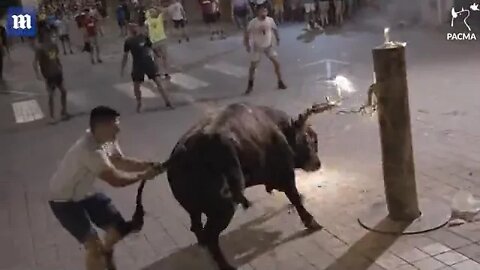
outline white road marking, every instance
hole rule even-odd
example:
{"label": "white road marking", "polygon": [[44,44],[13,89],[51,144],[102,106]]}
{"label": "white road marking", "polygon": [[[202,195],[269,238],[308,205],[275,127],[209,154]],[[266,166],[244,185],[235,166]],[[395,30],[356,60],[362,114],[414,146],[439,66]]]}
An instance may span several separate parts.
{"label": "white road marking", "polygon": [[209,86],[209,83],[200,80],[196,78],[186,74],[180,73],[176,73],[171,75],[171,82],[174,84],[178,85],[183,88],[190,90],[195,90],[195,89]]}
{"label": "white road marking", "polygon": [[349,63],[347,62],[337,60],[333,59],[322,59],[318,61],[317,61],[302,65],[300,68],[304,68],[317,65],[324,63],[327,63],[325,64],[329,65],[329,63],[333,63],[345,65],[349,65]]}
{"label": "white road marking", "polygon": [[[119,84],[114,85],[115,88],[128,96],[133,99],[135,99],[135,97],[133,87],[133,83],[129,82],[131,83],[127,83]],[[141,90],[142,98],[156,98],[158,95],[149,88],[145,87],[146,86],[141,85],[140,90]]]}
{"label": "white road marking", "polygon": [[16,118],[16,123],[25,123],[30,122],[44,118],[44,115],[37,101],[32,99],[33,100],[29,100],[12,103],[12,107],[14,112],[15,120]]}
{"label": "white road marking", "polygon": [[247,76],[247,68],[246,68],[228,63],[224,62],[216,62],[218,63],[209,64],[205,64],[204,68],[216,71],[225,74],[233,76],[239,78],[243,78]]}

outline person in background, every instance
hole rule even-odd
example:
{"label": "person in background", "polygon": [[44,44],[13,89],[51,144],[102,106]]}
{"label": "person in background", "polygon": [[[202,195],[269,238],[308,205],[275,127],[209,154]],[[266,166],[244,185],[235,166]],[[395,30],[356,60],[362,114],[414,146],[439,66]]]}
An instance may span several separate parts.
{"label": "person in background", "polygon": [[160,81],[160,75],[152,54],[151,49],[152,44],[149,38],[143,34],[141,32],[138,25],[134,24],[129,24],[130,35],[126,40],[124,44],[124,52],[121,67],[121,76],[123,76],[129,53],[131,53],[133,60],[131,76],[134,86],[134,92],[137,103],[136,112],[140,113],[142,108],[141,85],[144,81],[146,75],[150,79],[154,81],[157,87],[158,92],[160,93],[167,107],[172,109],[174,108],[170,101],[168,96]]}
{"label": "person in background", "polygon": [[120,36],[126,36],[127,34],[127,23],[125,11],[124,7],[121,4],[117,6],[116,11],[116,15],[117,23],[120,29]]}
{"label": "person in background", "polygon": [[284,4],[285,6],[284,0],[273,0],[273,5],[274,17],[277,23],[283,23],[284,19]]}
{"label": "person in background", "polygon": [[181,43],[183,37],[188,43],[189,41],[189,36],[187,35],[185,27],[187,19],[185,10],[179,0],[171,0],[171,2],[167,9],[169,15],[173,22],[175,31],[177,36],[178,36],[178,42]]}
{"label": "person in background", "polygon": [[255,73],[257,67],[261,59],[261,55],[264,54],[267,56],[274,66],[275,73],[277,77],[278,87],[280,89],[286,89],[287,87],[283,81],[282,77],[280,64],[278,61],[277,53],[274,47],[273,39],[274,37],[278,46],[280,40],[276,24],[272,18],[268,16],[268,8],[264,5],[258,5],[256,11],[257,17],[251,20],[244,35],[244,44],[248,53],[250,53],[251,57],[247,89],[245,93],[247,95],[251,93],[253,89]]}
{"label": "person in background", "polygon": [[329,0],[320,0],[319,3],[319,18],[321,27],[326,27],[329,23],[329,10],[330,4]]}
{"label": "person in background", "polygon": [[55,22],[55,27],[60,40],[62,45],[64,55],[65,55],[67,54],[66,49],[66,42],[67,44],[71,55],[72,53],[73,55],[73,50],[72,50],[69,31],[69,22],[65,16],[61,13],[60,12],[57,16],[57,20]]}
{"label": "person in background", "polygon": [[50,122],[52,125],[55,121],[54,90],[58,88],[61,95],[61,116],[63,121],[69,118],[69,114],[67,112],[67,92],[64,86],[63,69],[59,56],[59,51],[55,35],[53,30],[49,29],[44,33],[43,39],[36,49],[33,63],[33,67],[38,79],[41,80],[40,74],[37,67],[40,66],[40,70],[46,85],[46,87],[48,94],[48,101],[50,117]]}
{"label": "person in background", "polygon": [[98,63],[102,63],[103,62],[100,57],[100,50],[98,38],[98,23],[97,19],[91,11],[90,13],[88,13],[86,18],[84,22],[85,34],[86,40],[89,45],[90,43],[90,50],[91,64],[95,64],[94,54],[96,57],[96,59]]}
{"label": "person in background", "polygon": [[305,16],[306,30],[309,31],[313,29],[311,28],[318,28],[318,25],[316,21],[316,14],[315,1],[313,0],[303,0],[303,3],[305,11]]}
{"label": "person in background", "polygon": [[6,30],[2,23],[1,25],[0,23],[0,82],[4,81],[3,80],[3,74],[4,56],[7,54],[8,50],[8,45],[7,41]]}
{"label": "person in background", "polygon": [[344,3],[343,1],[344,0],[334,0],[335,12],[335,23],[338,25],[344,24],[343,23]]}
{"label": "person in background", "polygon": [[162,64],[165,78],[170,79],[167,57],[167,37],[165,32],[164,19],[164,11],[157,8],[153,8],[149,10],[145,24],[147,28],[147,32],[151,43],[157,65],[160,65],[160,61]]}
{"label": "person in background", "polygon": [[248,23],[248,17],[251,13],[251,11],[250,4],[248,0],[232,0],[231,2],[232,18],[236,24],[238,28],[245,31]]}
{"label": "person in background", "polygon": [[220,18],[219,4],[218,0],[199,0],[199,2],[201,6],[204,22],[206,23],[209,28],[211,32],[210,40],[214,40],[217,35],[222,39],[225,39],[225,34],[223,29],[221,25],[219,27],[218,22]]}

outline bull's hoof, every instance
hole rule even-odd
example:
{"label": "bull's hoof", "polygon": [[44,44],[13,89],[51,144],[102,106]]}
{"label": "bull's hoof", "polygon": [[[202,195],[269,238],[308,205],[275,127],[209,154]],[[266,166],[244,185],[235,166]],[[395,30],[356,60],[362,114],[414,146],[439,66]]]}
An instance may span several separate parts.
{"label": "bull's hoof", "polygon": [[322,226],[313,218],[308,221],[309,222],[304,223],[305,227],[310,231],[315,231],[323,229],[323,226]]}

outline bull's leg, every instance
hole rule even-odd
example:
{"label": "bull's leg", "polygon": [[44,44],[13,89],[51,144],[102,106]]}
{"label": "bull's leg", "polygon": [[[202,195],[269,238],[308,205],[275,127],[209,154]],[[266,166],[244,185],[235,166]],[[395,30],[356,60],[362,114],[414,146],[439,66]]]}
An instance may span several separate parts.
{"label": "bull's leg", "polygon": [[295,186],[292,186],[284,191],[286,195],[290,201],[296,209],[303,223],[307,229],[315,230],[323,228],[322,227],[314,218],[305,208],[303,205],[303,199],[302,197]]}
{"label": "bull's leg", "polygon": [[[229,202],[221,201],[217,208],[213,211],[207,215],[208,219],[204,230],[208,249],[210,253],[220,269],[221,270],[236,270],[236,268],[229,264],[220,248],[219,241],[219,237],[221,232],[226,229],[234,215],[235,206]],[[222,209],[218,209],[221,207]]]}
{"label": "bull's leg", "polygon": [[195,235],[200,246],[206,246],[206,242],[204,230],[203,225],[201,219],[201,212],[189,212],[190,217],[191,221],[191,225],[190,229]]}

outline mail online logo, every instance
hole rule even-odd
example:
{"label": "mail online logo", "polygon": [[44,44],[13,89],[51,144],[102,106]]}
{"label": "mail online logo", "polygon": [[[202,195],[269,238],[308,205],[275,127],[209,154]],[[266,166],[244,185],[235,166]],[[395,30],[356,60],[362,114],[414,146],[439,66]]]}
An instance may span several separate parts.
{"label": "mail online logo", "polygon": [[35,10],[33,8],[17,7],[11,7],[7,9],[6,31],[8,36],[15,37],[34,37],[37,32],[37,19]]}

